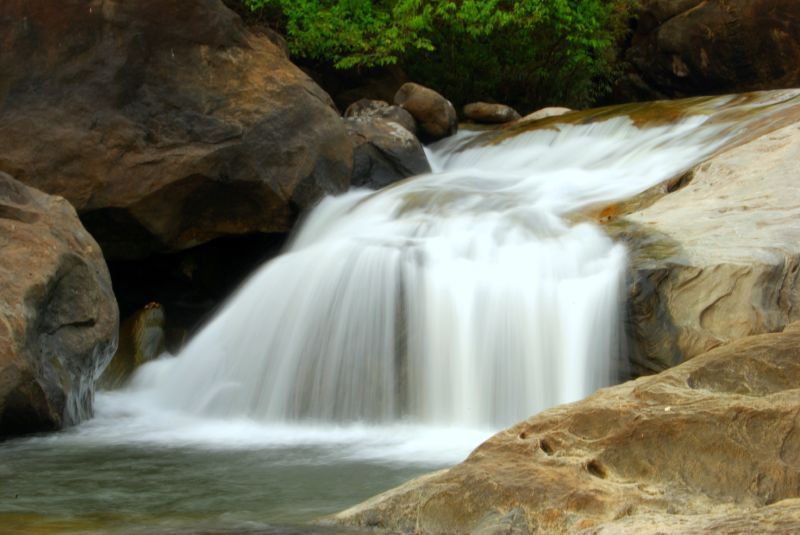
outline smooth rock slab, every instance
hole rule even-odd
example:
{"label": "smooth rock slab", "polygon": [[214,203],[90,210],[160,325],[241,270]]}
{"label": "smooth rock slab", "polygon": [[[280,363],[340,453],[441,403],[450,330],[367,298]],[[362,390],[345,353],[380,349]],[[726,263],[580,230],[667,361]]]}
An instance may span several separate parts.
{"label": "smooth rock slab", "polygon": [[637,259],[634,266],[634,278],[629,305],[633,343],[631,347],[636,364],[651,370],[664,369],[729,341],[752,334],[779,331],[787,324],[800,319],[800,167],[800,123],[795,123],[719,154],[696,167],[683,179],[679,188],[647,207],[625,216],[625,222],[636,227],[646,241],[655,237],[669,245],[670,252]]}
{"label": "smooth rock slab", "polygon": [[116,344],[118,313],[109,275],[98,245],[83,228],[73,208],[63,198],[47,195],[27,187],[0,171],[0,439],[25,433],[57,429],[77,422],[91,415],[95,380],[113,354]]}

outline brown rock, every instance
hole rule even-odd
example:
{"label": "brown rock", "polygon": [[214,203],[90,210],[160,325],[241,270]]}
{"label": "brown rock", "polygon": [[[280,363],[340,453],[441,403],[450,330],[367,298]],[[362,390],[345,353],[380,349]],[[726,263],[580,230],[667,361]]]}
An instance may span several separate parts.
{"label": "brown rock", "polygon": [[800,4],[794,0],[642,0],[636,33],[625,58],[634,66],[635,73],[628,83],[630,87],[626,92],[642,97],[681,96],[795,87],[800,85]]}
{"label": "brown rock", "polygon": [[120,327],[118,349],[100,377],[98,387],[105,389],[115,389],[125,385],[135,370],[143,364],[159,357],[165,351],[165,317],[163,307],[158,303],[149,303],[123,322]]}
{"label": "brown rock", "polygon": [[264,34],[247,31],[238,17],[218,0],[145,0],[133,2],[118,0],[7,0],[0,7],[0,169],[39,189],[64,196],[75,206],[108,255],[128,258],[191,247],[219,236],[289,231],[299,211],[313,204],[321,195],[346,190],[351,172],[352,146],[328,95],[285,58],[283,51]]}
{"label": "brown rock", "polygon": [[97,244],[81,225],[73,208],[62,198],[47,195],[26,186],[0,171],[0,323],[0,439],[24,433],[56,429],[77,422],[91,414],[95,379],[111,357],[116,345],[118,314],[107,269]]}
{"label": "brown rock", "polygon": [[431,169],[422,145],[418,139],[409,131],[396,122],[375,117],[347,118],[346,125],[354,145],[354,163],[352,185],[374,189],[383,187],[407,177],[429,172]]}
{"label": "brown rock", "polygon": [[421,130],[421,135],[428,140],[437,140],[455,134],[459,125],[455,109],[451,103],[441,95],[433,90],[417,84],[409,82],[400,87],[394,98],[394,103],[409,111],[416,120]]}
{"label": "brown rock", "polygon": [[417,127],[416,122],[411,114],[400,106],[390,105],[386,102],[380,100],[360,99],[349,106],[344,113],[344,118],[378,118],[394,122],[401,125],[413,134],[417,134]]}
{"label": "brown rock", "polygon": [[464,116],[470,120],[479,123],[498,124],[510,122],[521,118],[520,114],[510,107],[502,104],[498,104],[482,102],[476,102],[465,105],[464,110]]}
{"label": "brown rock", "polygon": [[749,337],[713,351],[663,373],[602,390],[583,401],[550,409],[492,437],[456,467],[419,478],[328,519],[335,523],[423,533],[457,532],[506,527],[504,532],[565,533],[630,533],[638,526],[648,532],[697,532],[703,529],[756,525],[759,518],[770,518],[759,532],[784,533],[800,516],[800,431],[797,408],[800,403],[800,324],[783,333]]}

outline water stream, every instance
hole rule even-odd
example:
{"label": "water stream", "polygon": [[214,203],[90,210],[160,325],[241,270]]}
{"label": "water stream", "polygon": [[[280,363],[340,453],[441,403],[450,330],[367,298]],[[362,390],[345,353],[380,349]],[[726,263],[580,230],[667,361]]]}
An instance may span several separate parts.
{"label": "water stream", "polygon": [[496,145],[476,145],[477,132],[467,132],[432,148],[430,158],[436,172],[404,182],[377,193],[359,191],[326,200],[311,213],[286,253],[261,268],[179,357],[147,365],[137,376],[132,393],[158,406],[209,418],[247,417],[260,422],[399,422],[497,429],[552,405],[579,399],[616,377],[625,250],[592,224],[569,224],[562,216],[589,206],[626,198],[675,174],[717,146],[722,126],[703,126],[706,116],[693,116],[674,124],[639,130],[624,116],[597,123],[531,131]]}
{"label": "water stream", "polygon": [[434,173],[410,179],[378,192],[357,191],[325,200],[309,214],[286,252],[258,270],[178,356],[146,364],[126,390],[98,394],[96,418],[66,432],[0,444],[0,531],[150,532],[154,530],[277,531],[343,508],[423,472],[456,463],[490,433],[555,404],[577,400],[616,380],[623,353],[621,328],[627,251],[592,223],[572,223],[572,214],[631,197],[686,169],[741,134],[793,95],[754,98],[721,97],[688,101],[670,121],[652,120],[645,125],[627,108],[542,121],[537,128],[464,132],[428,149]]}

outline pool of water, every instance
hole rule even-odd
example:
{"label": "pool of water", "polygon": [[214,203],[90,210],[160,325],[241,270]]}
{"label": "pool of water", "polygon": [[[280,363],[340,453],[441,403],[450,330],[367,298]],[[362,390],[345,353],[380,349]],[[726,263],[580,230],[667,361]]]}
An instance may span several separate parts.
{"label": "pool of water", "polygon": [[146,408],[132,409],[123,394],[99,396],[97,418],[61,433],[14,440],[0,444],[0,533],[309,533],[326,531],[313,523],[314,519],[346,508],[420,474],[458,462],[489,433],[485,431],[430,428],[400,425],[379,428],[366,426],[267,425],[244,421],[194,420],[183,415],[158,413]]}

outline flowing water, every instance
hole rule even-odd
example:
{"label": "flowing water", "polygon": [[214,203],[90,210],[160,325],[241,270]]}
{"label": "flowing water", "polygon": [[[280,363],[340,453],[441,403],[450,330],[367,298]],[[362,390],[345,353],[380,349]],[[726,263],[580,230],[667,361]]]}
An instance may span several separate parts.
{"label": "flowing water", "polygon": [[97,417],[73,430],[49,436],[8,442],[0,447],[0,530],[151,532],[173,530],[281,531],[280,525],[295,525],[343,508],[425,471],[457,462],[494,431],[555,404],[577,400],[614,381],[619,372],[626,251],[591,223],[570,223],[572,214],[628,198],[682,171],[792,103],[793,93],[697,99],[660,110],[671,119],[642,121],[631,108],[617,108],[494,131],[466,131],[428,150],[434,173],[407,180],[379,192],[356,191],[324,201],[309,214],[286,252],[257,271],[179,355],[145,365],[127,390],[97,395]]}

